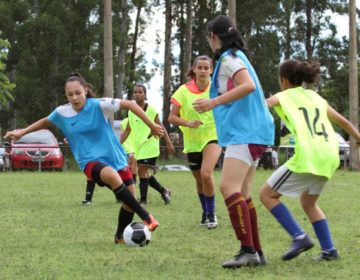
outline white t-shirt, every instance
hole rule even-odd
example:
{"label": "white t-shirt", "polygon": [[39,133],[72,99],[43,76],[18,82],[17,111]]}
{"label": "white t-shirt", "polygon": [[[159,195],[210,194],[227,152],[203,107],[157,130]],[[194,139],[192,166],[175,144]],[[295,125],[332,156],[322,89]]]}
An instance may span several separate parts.
{"label": "white t-shirt", "polygon": [[217,78],[219,87],[218,90],[220,94],[224,93],[232,89],[237,86],[237,85],[233,79],[236,73],[240,71],[241,70],[246,69],[246,66],[244,62],[240,58],[231,56],[229,55],[230,56],[226,56],[222,59]]}

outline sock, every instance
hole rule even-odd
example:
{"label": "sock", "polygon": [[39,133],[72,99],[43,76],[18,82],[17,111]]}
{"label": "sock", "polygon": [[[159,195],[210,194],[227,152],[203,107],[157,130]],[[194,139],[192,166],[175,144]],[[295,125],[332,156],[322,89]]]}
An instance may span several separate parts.
{"label": "sock", "polygon": [[198,193],[199,200],[200,200],[203,211],[203,213],[205,213],[206,215],[207,212],[205,198],[204,194],[200,193]]}
{"label": "sock", "polygon": [[128,190],[125,184],[120,185],[117,189],[113,190],[114,194],[118,200],[122,201],[124,203],[132,209],[142,220],[146,220],[149,223],[151,223],[150,216],[149,218],[149,213],[145,210],[135,198],[132,193]]}
{"label": "sock", "polygon": [[124,207],[121,207],[119,211],[118,220],[118,226],[117,230],[116,235],[118,238],[121,237],[127,225],[128,225],[132,222],[134,214],[134,212],[130,212],[124,209]]}
{"label": "sock", "polygon": [[294,239],[299,236],[304,234],[304,232],[296,221],[295,219],[287,208],[283,203],[280,203],[274,207],[270,211],[277,220],[293,239]]}
{"label": "sock", "polygon": [[165,188],[159,183],[155,177],[156,176],[151,175],[149,179],[149,185],[156,190],[161,194],[165,193]]}
{"label": "sock", "polygon": [[249,213],[247,204],[244,198],[241,193],[237,192],[228,197],[225,201],[233,228],[237,237],[237,239],[241,241],[242,248],[245,247],[245,250],[249,249],[249,253],[254,252],[251,226]]}
{"label": "sock", "polygon": [[89,180],[87,180],[86,193],[85,200],[90,201],[92,201],[92,199],[94,191],[95,185],[95,181]]}
{"label": "sock", "polygon": [[249,211],[250,220],[251,224],[252,232],[252,236],[255,250],[261,254],[262,254],[261,244],[260,241],[258,227],[257,218],[257,214],[256,209],[252,201],[251,196],[250,198],[246,200]]}
{"label": "sock", "polygon": [[140,178],[140,185],[139,183],[140,191],[140,201],[145,201],[146,203],[147,199],[147,194],[148,190],[149,180],[148,178]]}
{"label": "sock", "polygon": [[317,221],[312,224],[317,237],[320,243],[320,245],[323,251],[330,251],[334,249],[334,247],[332,239],[327,220],[326,219],[322,219],[322,220]]}
{"label": "sock", "polygon": [[208,197],[204,195],[204,197],[206,208],[206,215],[214,215],[215,211],[215,195],[211,196],[213,197]]}

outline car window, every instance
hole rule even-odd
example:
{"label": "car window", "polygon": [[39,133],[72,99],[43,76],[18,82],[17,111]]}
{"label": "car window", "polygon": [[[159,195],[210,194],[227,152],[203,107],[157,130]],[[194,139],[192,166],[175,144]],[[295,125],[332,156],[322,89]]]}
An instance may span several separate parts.
{"label": "car window", "polygon": [[16,140],[15,144],[46,144],[53,145],[57,144],[56,140],[55,140],[53,135],[47,131],[38,131],[36,132],[30,133],[21,137],[17,142]]}

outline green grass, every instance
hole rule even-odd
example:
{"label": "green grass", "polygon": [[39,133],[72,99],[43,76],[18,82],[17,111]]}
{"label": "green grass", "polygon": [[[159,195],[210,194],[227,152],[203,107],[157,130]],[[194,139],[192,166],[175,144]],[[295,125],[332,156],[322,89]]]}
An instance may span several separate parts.
{"label": "green grass", "polygon": [[[271,171],[259,171],[256,178],[253,198],[257,207],[263,248],[270,263],[264,267],[223,270],[220,263],[232,256],[238,249],[239,245],[234,236],[221,195],[217,192],[217,209],[219,228],[210,231],[199,227],[201,212],[195,189],[193,178],[189,172],[157,172],[157,178],[172,190],[173,199],[170,205],[165,206],[156,191],[150,190],[148,209],[161,223],[160,227],[154,232],[149,246],[142,248],[132,248],[113,244],[113,235],[115,230],[119,205],[115,203],[114,195],[108,190],[100,187],[95,190],[93,205],[86,207],[79,205],[85,193],[85,176],[81,173],[28,173],[24,172],[0,174],[0,279],[236,279],[360,279],[360,270],[358,266],[360,241],[360,221],[356,215],[360,209],[358,201],[360,174],[338,170],[333,180],[328,183],[319,203],[329,219],[334,241],[342,257],[339,262],[314,263],[311,259],[321,251],[317,242],[315,248],[288,262],[279,260],[290,244],[290,238],[258,201],[257,194],[259,189],[269,175]],[[303,227],[315,239],[312,228],[301,210],[297,199],[283,199]],[[220,173],[216,172],[216,180],[218,183]]]}

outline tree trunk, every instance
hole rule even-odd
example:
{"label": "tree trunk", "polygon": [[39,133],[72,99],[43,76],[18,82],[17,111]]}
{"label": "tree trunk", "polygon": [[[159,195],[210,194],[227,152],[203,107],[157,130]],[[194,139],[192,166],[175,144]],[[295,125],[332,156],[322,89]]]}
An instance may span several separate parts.
{"label": "tree trunk", "polygon": [[162,121],[167,130],[169,130],[168,115],[169,117],[170,109],[171,84],[171,76],[172,56],[172,52],[171,48],[172,48],[171,40],[172,30],[171,31],[172,25],[172,7],[171,0],[165,0],[165,15],[166,19],[165,24],[165,39],[164,62],[164,75],[163,98],[163,117]]}
{"label": "tree trunk", "polygon": [[[357,129],[359,127],[358,114],[359,116],[358,87],[358,79],[357,56],[357,36],[356,9],[356,5],[355,0],[350,0],[349,3],[349,86],[350,120]],[[359,151],[356,145],[356,140],[352,137],[350,137],[350,166],[351,170],[355,170],[359,169]]]}
{"label": "tree trunk", "polygon": [[187,74],[191,67],[192,49],[192,27],[193,23],[192,8],[192,0],[187,0],[186,3],[186,20],[185,35],[185,39],[184,60],[184,66],[183,77],[183,81],[187,80],[186,79]]}
{"label": "tree trunk", "polygon": [[124,80],[125,59],[126,51],[126,42],[127,34],[126,30],[127,20],[127,0],[122,0],[121,3],[121,13],[122,15],[120,27],[120,33],[121,39],[119,47],[118,58],[118,69],[116,87],[116,97],[121,99],[123,98]]}
{"label": "tree trunk", "polygon": [[112,41],[112,9],[111,0],[104,0],[104,96],[113,97],[113,70]]}
{"label": "tree trunk", "polygon": [[[129,79],[129,83],[130,85],[134,83],[135,81],[135,72],[136,62],[137,46],[137,42],[139,34],[139,29],[141,17],[141,11],[143,7],[144,3],[144,1],[143,0],[139,0],[137,8],[137,13],[135,23],[135,27],[133,39],[132,49],[130,57],[130,66]],[[132,94],[133,90],[131,86],[128,91],[128,99],[131,100],[132,98]]]}
{"label": "tree trunk", "polygon": [[236,0],[229,0],[229,16],[233,23],[236,29]]}
{"label": "tree trunk", "polygon": [[311,0],[307,0],[306,3],[306,46],[307,60],[310,61],[312,60],[312,56],[313,52],[311,41],[312,33],[312,9],[313,1]]}
{"label": "tree trunk", "polygon": [[292,8],[291,10],[292,4],[292,3],[288,1],[285,1],[284,5],[285,15],[285,25],[286,23],[285,30],[286,30],[285,33],[285,59],[289,59],[291,55],[291,42],[292,38],[291,33],[291,16]]}

